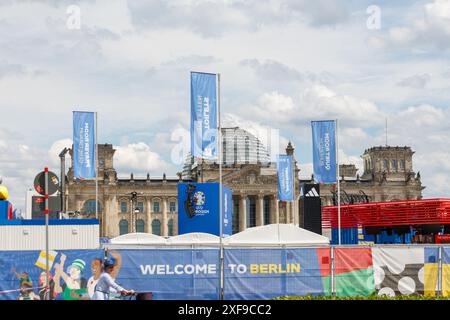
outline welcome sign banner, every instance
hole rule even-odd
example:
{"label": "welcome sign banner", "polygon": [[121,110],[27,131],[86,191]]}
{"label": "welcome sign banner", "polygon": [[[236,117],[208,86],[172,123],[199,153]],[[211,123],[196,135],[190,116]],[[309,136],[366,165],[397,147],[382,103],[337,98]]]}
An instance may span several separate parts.
{"label": "welcome sign banner", "polygon": [[191,72],[191,124],[190,128],[191,142],[191,152],[194,157],[203,159],[214,160],[218,158],[218,133],[217,110],[217,74]]}
{"label": "welcome sign banner", "polygon": [[316,182],[323,183],[336,183],[336,146],[335,141],[336,123],[333,119],[329,121],[311,121],[312,129],[313,151],[313,156],[314,178]]}
{"label": "welcome sign banner", "polygon": [[225,253],[225,299],[241,300],[254,299],[270,299],[276,297],[293,295],[297,296],[306,295],[324,295],[326,289],[331,286],[331,279],[327,276],[331,271],[331,252],[329,248],[285,248],[263,249],[256,248],[242,249],[235,248],[231,249],[226,248]]}
{"label": "welcome sign banner", "polygon": [[212,300],[219,299],[220,284],[219,253],[219,249],[143,249],[141,250],[118,250],[118,254],[122,257],[122,266],[120,272],[116,281],[126,288],[131,288],[138,292],[152,292],[154,300],[167,299],[196,299],[200,300],[207,299]]}
{"label": "welcome sign banner", "polygon": [[96,177],[96,172],[95,159],[96,155],[95,144],[96,144],[95,137],[95,112],[83,112],[73,111],[73,159],[74,177],[81,179],[92,179]]}

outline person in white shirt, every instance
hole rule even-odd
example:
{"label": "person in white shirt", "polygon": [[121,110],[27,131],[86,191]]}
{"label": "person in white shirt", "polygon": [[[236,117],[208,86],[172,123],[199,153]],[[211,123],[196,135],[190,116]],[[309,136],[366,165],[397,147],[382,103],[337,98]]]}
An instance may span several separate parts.
{"label": "person in white shirt", "polygon": [[115,266],[114,262],[110,260],[106,260],[104,263],[104,271],[100,276],[94,290],[94,294],[92,298],[94,300],[108,300],[112,290],[113,289],[118,292],[119,292],[123,295],[131,295],[136,293],[132,290],[127,290],[117,284],[111,275],[113,274]]}

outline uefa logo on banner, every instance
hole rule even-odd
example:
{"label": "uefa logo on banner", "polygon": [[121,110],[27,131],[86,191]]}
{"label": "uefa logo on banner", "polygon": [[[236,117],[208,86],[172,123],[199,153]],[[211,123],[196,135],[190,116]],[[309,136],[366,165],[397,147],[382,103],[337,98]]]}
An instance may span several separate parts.
{"label": "uefa logo on banner", "polygon": [[200,191],[199,191],[195,193],[193,199],[194,197],[194,201],[197,206],[201,206],[205,204],[205,196],[204,192]]}

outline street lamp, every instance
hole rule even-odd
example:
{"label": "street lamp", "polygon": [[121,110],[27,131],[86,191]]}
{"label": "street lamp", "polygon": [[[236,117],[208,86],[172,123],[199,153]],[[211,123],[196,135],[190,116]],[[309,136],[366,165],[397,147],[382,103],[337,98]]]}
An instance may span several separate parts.
{"label": "street lamp", "polygon": [[61,152],[59,155],[61,164],[59,165],[61,166],[60,179],[61,183],[60,187],[61,205],[61,212],[65,212],[66,211],[65,204],[65,156],[70,150],[69,148],[65,147]]}
{"label": "street lamp", "polygon": [[[130,193],[131,197],[131,209],[136,208],[137,194],[138,193],[134,191]],[[131,212],[131,232],[134,233],[135,233],[135,222],[136,210],[134,210],[134,215],[132,210]]]}

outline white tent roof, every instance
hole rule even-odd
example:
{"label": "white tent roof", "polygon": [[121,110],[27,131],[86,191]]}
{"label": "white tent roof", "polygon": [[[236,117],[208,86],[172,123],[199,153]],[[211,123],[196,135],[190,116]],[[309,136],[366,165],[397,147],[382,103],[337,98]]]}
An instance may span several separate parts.
{"label": "white tent roof", "polygon": [[167,245],[183,245],[200,244],[204,245],[209,244],[219,244],[219,238],[218,236],[206,233],[187,233],[189,234],[184,234],[171,237],[166,240]]}
{"label": "white tent roof", "polygon": [[[290,224],[273,224],[257,227],[249,228],[241,232],[223,239],[223,244],[227,246],[278,246],[282,245],[295,246],[318,245],[329,245],[329,240],[328,238]],[[117,247],[122,247],[163,246],[177,246],[206,245],[219,246],[219,237],[206,233],[190,233],[167,238],[147,233],[129,233],[112,239],[106,246]]]}
{"label": "white tent roof", "polygon": [[246,230],[228,237],[224,239],[224,245],[233,246],[238,246],[242,245],[244,246],[253,245],[266,246],[289,245],[296,245],[300,246],[309,245],[329,245],[329,240],[328,238],[290,224],[271,224],[269,225],[245,229]]}
{"label": "white tent roof", "polygon": [[137,245],[146,245],[165,244],[167,240],[163,237],[152,234],[146,233],[129,233],[114,238],[110,240],[111,245],[112,244],[129,245],[139,244]]}

